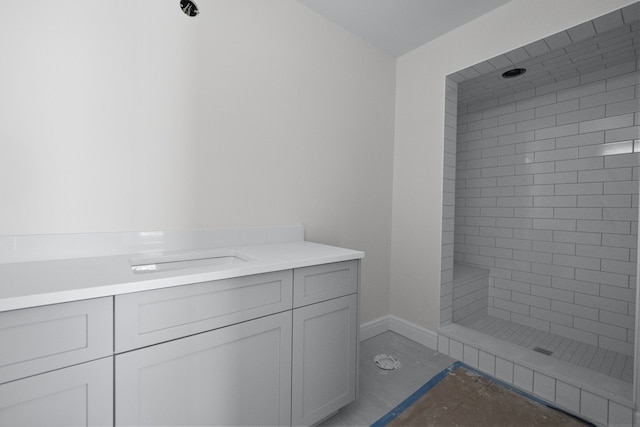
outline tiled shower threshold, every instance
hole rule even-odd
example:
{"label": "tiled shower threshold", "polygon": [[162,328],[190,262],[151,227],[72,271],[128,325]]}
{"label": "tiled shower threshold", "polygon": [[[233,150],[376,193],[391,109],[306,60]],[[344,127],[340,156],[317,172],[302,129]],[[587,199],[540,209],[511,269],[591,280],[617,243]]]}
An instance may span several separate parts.
{"label": "tiled shower threshold", "polygon": [[517,387],[530,392],[568,411],[605,424],[614,424],[611,420],[622,419],[631,419],[633,411],[633,384],[569,362],[542,354],[533,350],[458,324],[450,324],[439,329],[438,346],[439,351]]}

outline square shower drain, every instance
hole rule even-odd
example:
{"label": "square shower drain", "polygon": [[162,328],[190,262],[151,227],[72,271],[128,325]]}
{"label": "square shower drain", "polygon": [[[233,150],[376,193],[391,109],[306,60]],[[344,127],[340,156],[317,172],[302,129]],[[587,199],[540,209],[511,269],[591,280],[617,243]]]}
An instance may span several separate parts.
{"label": "square shower drain", "polygon": [[548,356],[552,355],[553,351],[539,347],[536,347],[532,350],[534,351]]}

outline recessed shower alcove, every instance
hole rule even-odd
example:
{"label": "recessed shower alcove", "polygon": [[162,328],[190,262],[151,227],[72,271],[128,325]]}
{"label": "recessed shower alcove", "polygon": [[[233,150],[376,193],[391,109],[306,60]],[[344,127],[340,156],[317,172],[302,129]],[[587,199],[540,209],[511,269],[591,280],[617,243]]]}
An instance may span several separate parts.
{"label": "recessed shower alcove", "polygon": [[439,349],[574,412],[605,424],[624,412],[624,417],[633,412],[638,238],[638,188],[640,145],[640,3],[636,3],[452,74],[447,78],[444,159],[442,263]]}

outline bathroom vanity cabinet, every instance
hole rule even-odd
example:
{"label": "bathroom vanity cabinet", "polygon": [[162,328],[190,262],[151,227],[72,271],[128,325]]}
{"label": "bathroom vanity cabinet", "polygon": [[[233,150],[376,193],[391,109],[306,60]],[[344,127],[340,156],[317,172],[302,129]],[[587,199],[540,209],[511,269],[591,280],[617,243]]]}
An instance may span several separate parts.
{"label": "bathroom vanity cabinet", "polygon": [[165,289],[115,296],[116,312],[116,426],[187,425],[289,425],[291,403],[291,314],[293,287],[293,271],[287,270]]}
{"label": "bathroom vanity cabinet", "polygon": [[43,425],[309,425],[319,422],[356,398],[358,345],[357,326],[359,260],[350,260],[130,293],[125,293],[103,298],[37,307],[0,313],[0,426]]}
{"label": "bathroom vanity cabinet", "polygon": [[355,399],[357,350],[357,313],[358,261],[348,261],[153,291],[116,296],[116,350],[125,352],[115,355],[116,425],[310,425],[321,420]]}
{"label": "bathroom vanity cabinet", "polygon": [[197,425],[290,425],[291,362],[291,312],[285,312],[121,354],[116,356],[116,426]]}
{"label": "bathroom vanity cabinet", "polygon": [[358,339],[357,335],[358,327],[357,314],[358,264],[354,261],[314,266],[294,270],[294,305],[293,316],[292,425],[310,425],[318,422],[335,412],[356,398],[357,377]]}
{"label": "bathroom vanity cabinet", "polygon": [[112,298],[107,297],[89,300],[51,305],[0,313],[0,426],[32,426],[113,425],[113,317]]}

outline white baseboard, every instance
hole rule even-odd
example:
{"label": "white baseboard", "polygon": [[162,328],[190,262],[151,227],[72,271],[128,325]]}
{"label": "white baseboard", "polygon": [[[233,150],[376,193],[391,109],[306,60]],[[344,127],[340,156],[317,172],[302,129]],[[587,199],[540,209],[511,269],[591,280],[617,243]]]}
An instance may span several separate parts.
{"label": "white baseboard", "polygon": [[389,316],[384,316],[369,322],[360,325],[360,341],[363,341],[385,332],[391,330],[389,324]]}
{"label": "white baseboard", "polygon": [[437,350],[438,337],[437,333],[392,315],[384,316],[361,325],[360,330],[360,339],[362,341],[387,331],[391,331],[417,342],[433,350]]}

